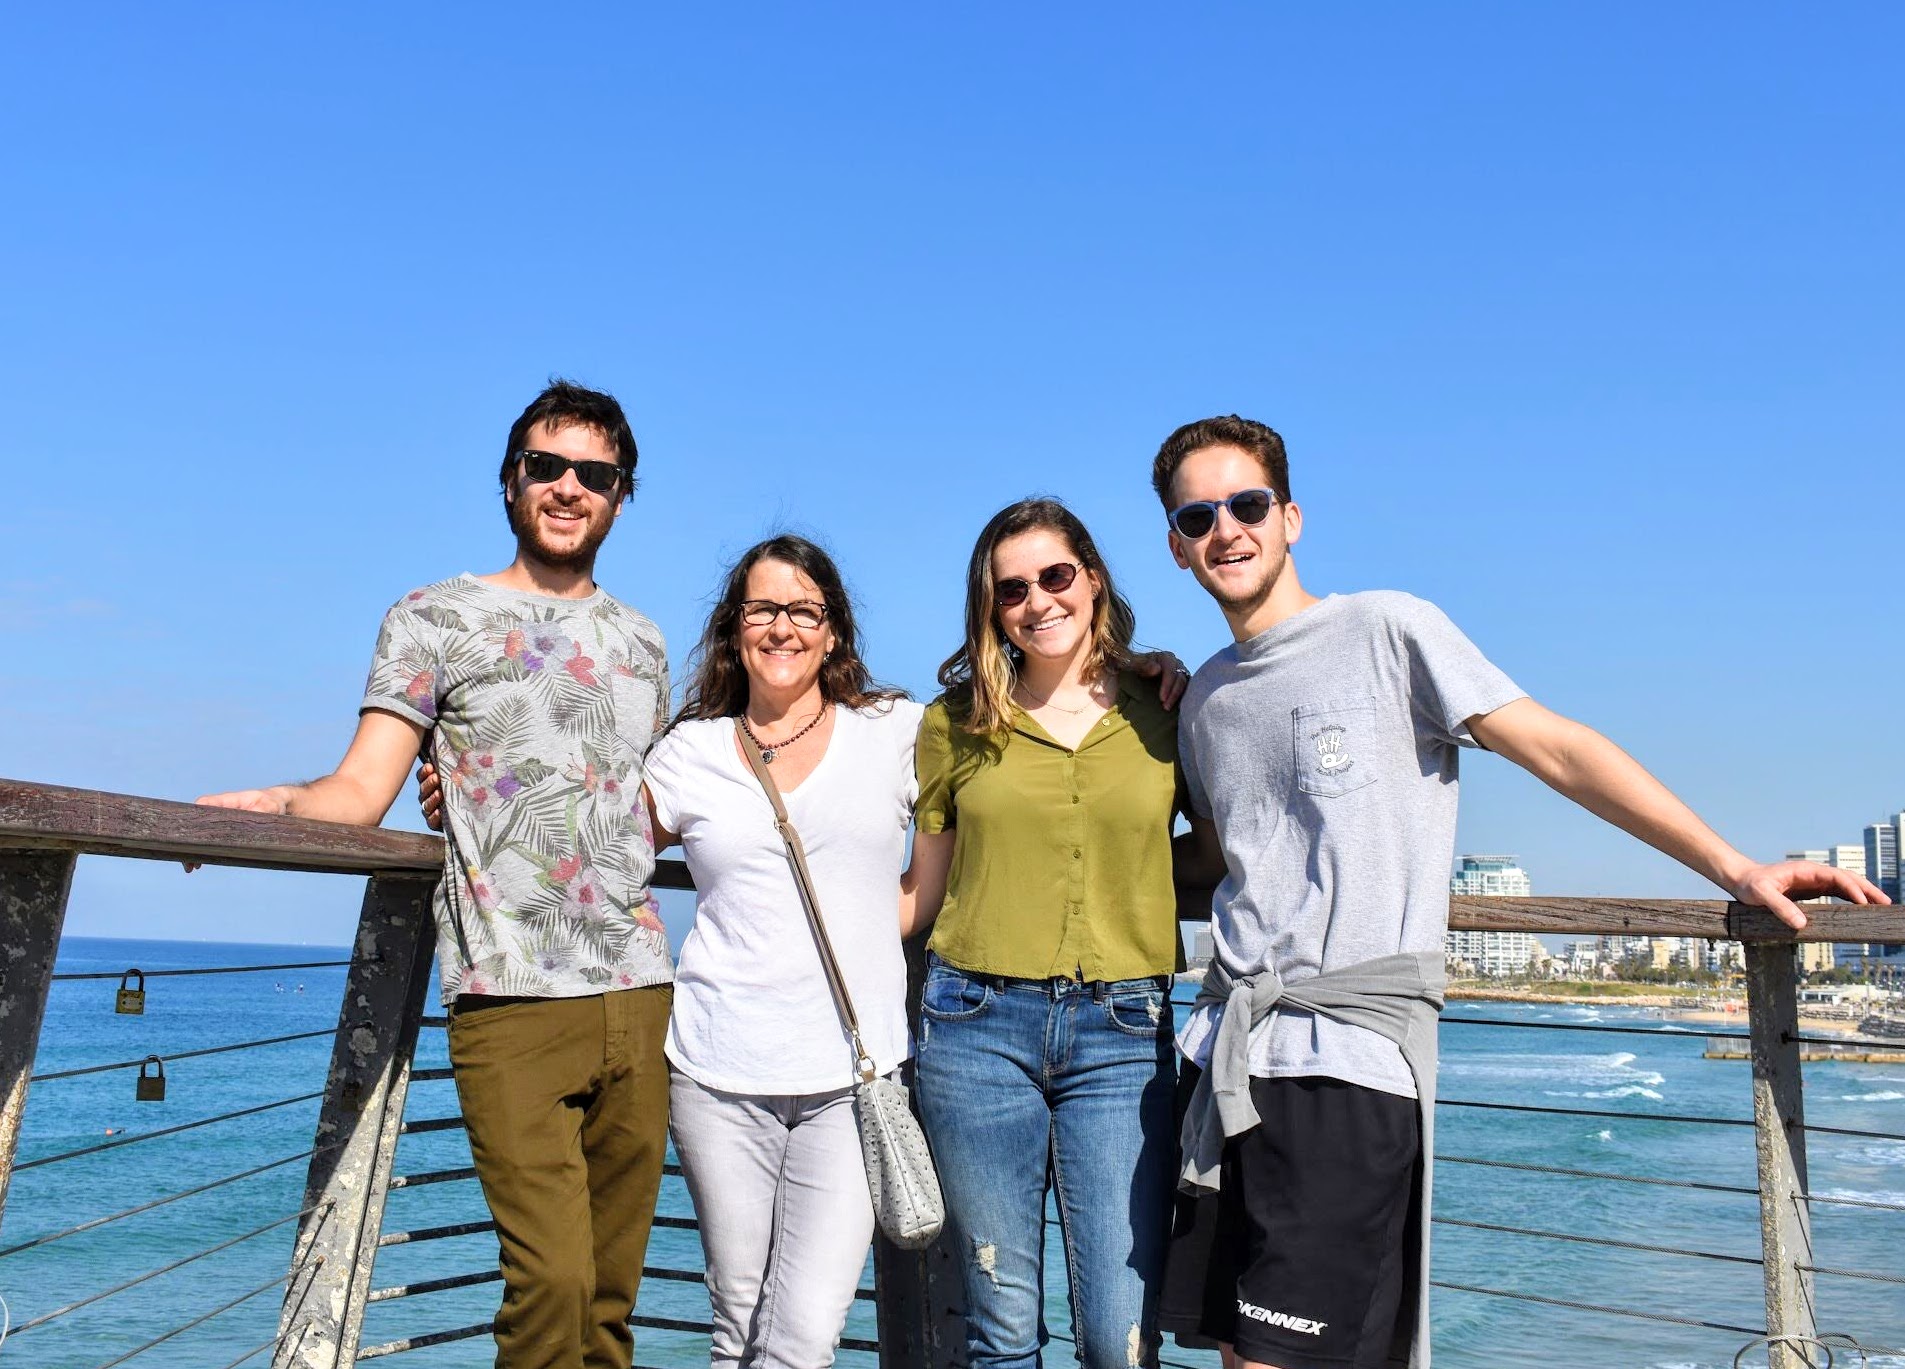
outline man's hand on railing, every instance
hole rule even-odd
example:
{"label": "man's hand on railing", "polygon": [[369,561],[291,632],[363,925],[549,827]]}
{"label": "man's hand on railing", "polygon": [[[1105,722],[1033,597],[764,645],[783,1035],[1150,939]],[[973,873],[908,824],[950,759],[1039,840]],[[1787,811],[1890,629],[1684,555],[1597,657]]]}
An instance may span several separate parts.
{"label": "man's hand on railing", "polygon": [[194,800],[198,804],[282,816],[288,814],[291,786],[273,786],[268,788],[242,790],[202,796]]}
{"label": "man's hand on railing", "polygon": [[1795,930],[1807,926],[1807,916],[1793,900],[1830,895],[1855,904],[1889,904],[1892,900],[1869,880],[1853,872],[1808,861],[1786,861],[1750,866],[1727,884],[1737,902],[1768,909]]}
{"label": "man's hand on railing", "polygon": [[434,766],[426,759],[419,764],[416,774],[419,806],[424,820],[429,828],[440,833],[443,829],[441,784]]}

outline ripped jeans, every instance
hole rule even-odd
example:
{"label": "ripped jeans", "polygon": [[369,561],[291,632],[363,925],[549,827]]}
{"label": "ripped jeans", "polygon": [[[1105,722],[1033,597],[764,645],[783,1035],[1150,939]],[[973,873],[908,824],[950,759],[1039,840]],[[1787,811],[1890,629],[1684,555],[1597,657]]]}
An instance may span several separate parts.
{"label": "ripped jeans", "polygon": [[1171,1014],[1163,980],[1145,979],[1095,983],[1020,980],[969,974],[933,957],[923,994],[917,1058],[918,1101],[946,1198],[950,1225],[964,1257],[968,1362],[975,1369],[1036,1369],[1045,1337],[1042,1291],[1045,1199],[1048,1183],[1055,1192],[1065,1252],[1079,1361],[1088,1369],[1149,1369],[1158,1362],[1157,1304],[1168,1240],[1175,1151],[1173,1104],[1175,1076]]}

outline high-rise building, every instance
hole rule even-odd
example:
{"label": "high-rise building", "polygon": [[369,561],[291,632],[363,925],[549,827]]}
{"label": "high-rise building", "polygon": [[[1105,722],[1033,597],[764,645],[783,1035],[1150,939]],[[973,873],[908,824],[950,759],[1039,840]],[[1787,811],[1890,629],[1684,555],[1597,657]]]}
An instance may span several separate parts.
{"label": "high-rise building", "polygon": [[1792,851],[1785,853],[1784,859],[1791,861],[1808,861],[1820,864],[1832,864],[1830,850],[1821,848]]}
{"label": "high-rise building", "polygon": [[1529,897],[1532,892],[1530,877],[1519,866],[1514,855],[1463,855],[1450,886],[1450,894],[1460,896],[1492,896]]}
{"label": "high-rise building", "polygon": [[1865,847],[1861,844],[1843,844],[1830,847],[1826,864],[1864,876],[1868,873]]}
{"label": "high-rise building", "polygon": [[1451,930],[1445,934],[1445,959],[1452,964],[1469,966],[1478,974],[1488,977],[1528,974],[1547,958],[1547,951],[1533,934],[1520,932]]}
{"label": "high-rise building", "polygon": [[1865,876],[1889,895],[1897,898],[1899,886],[1899,827],[1892,822],[1869,824],[1864,831]]}

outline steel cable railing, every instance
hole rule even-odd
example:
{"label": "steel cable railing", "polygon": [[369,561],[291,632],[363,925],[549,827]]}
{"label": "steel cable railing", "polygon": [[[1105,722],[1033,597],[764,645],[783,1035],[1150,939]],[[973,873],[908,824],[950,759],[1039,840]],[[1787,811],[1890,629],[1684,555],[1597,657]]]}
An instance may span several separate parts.
{"label": "steel cable railing", "polygon": [[[288,1273],[279,1276],[233,1298],[213,1309],[98,1366],[97,1369],[114,1369],[141,1354],[200,1326],[289,1281],[292,1276]],[[259,1353],[254,1349],[246,1358]],[[266,1345],[275,1344],[276,1337]]]}
{"label": "steel cable railing", "polygon": [[1499,1289],[1435,1279],[1430,1281],[1432,1287],[1453,1291],[1490,1296],[1573,1310],[1750,1336],[1765,1336],[1764,1328],[1745,1327],[1673,1314],[1610,1306],[1511,1290]]}
{"label": "steel cable railing", "polygon": [[1456,1164],[1576,1178],[1581,1178],[1686,1189],[1758,1197],[1758,1189],[1752,1186],[1721,1184],[1707,1181],[1640,1176],[1559,1166],[1552,1166],[1451,1155],[1438,1153],[1434,1158],[1438,1164]]}
{"label": "steel cable railing", "polygon": [[314,1206],[278,1219],[115,1285],[38,1316],[15,1327],[13,1334],[17,1336],[56,1321],[72,1313],[134,1288],[307,1216],[319,1208]]}
{"label": "steel cable railing", "polygon": [[218,1115],[101,1143],[78,1149],[14,1164],[13,1171],[17,1173],[180,1133],[272,1110],[323,1098],[322,1090],[268,1103],[236,1110]]}
{"label": "steel cable railing", "polygon": [[1460,1228],[1642,1252],[1756,1266],[1763,1266],[1763,1258],[1755,1256],[1744,1256],[1580,1234],[1558,1232],[1442,1216],[1431,1217],[1433,1224]]}
{"label": "steel cable railing", "polygon": [[0,1250],[0,1258],[49,1244],[55,1241],[114,1223],[254,1176],[315,1155],[320,1148],[311,1148],[204,1184],[105,1216],[88,1220],[55,1232],[40,1236],[13,1246]]}
{"label": "steel cable railing", "polygon": [[188,977],[317,968],[348,968],[352,962],[346,960],[239,966],[222,966],[130,971],[55,973],[49,977],[52,982],[123,980],[128,973],[137,973],[146,979],[169,977]]}
{"label": "steel cable railing", "polygon": [[[334,1027],[186,1051],[177,1051],[161,1057],[167,1065],[183,1060],[247,1050],[291,1042],[334,1036]],[[130,1060],[75,1068],[30,1076],[30,1083],[46,1082],[124,1069],[142,1068],[152,1056]]]}

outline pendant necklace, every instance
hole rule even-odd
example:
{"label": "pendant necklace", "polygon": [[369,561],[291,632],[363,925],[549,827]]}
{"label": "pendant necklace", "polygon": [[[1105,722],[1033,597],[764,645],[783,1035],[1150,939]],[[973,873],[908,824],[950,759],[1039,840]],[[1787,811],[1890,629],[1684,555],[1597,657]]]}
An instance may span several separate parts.
{"label": "pendant necklace", "polygon": [[783,741],[770,745],[763,743],[753,731],[744,712],[738,716],[741,728],[760,751],[764,764],[772,764],[778,753],[811,731],[827,714],[828,710],[824,706],[809,722]]}

